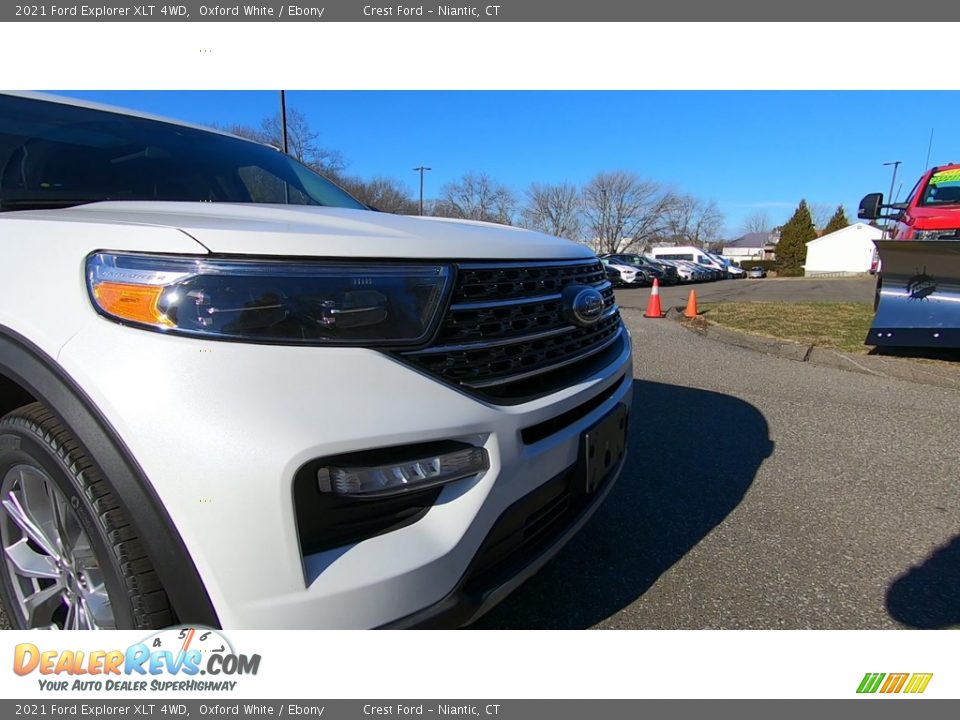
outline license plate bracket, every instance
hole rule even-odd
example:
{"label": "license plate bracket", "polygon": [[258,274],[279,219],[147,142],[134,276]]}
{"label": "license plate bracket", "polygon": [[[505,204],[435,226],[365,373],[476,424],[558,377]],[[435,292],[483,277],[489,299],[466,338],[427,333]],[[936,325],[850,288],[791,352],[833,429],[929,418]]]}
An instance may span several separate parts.
{"label": "license plate bracket", "polygon": [[581,491],[589,494],[595,492],[606,477],[622,460],[626,452],[629,428],[628,424],[629,414],[626,405],[619,403],[606,415],[582,434],[581,439],[578,477]]}

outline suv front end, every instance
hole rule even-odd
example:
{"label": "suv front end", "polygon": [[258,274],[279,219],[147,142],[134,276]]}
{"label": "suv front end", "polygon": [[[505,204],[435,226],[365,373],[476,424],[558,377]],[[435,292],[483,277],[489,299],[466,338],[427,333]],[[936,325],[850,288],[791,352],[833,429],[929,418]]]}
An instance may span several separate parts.
{"label": "suv front end", "polygon": [[[0,390],[15,386],[30,410],[13,410],[0,425],[0,468],[6,516],[4,599],[16,627],[146,627],[180,620],[236,628],[329,628],[461,626],[482,615],[553,556],[587,519],[610,490],[624,464],[633,390],[630,340],[602,265],[586,248],[536,233],[482,223],[391,216],[357,208],[135,200],[18,209],[0,216],[14,273],[1,271],[0,336],[29,349],[36,368],[23,365],[0,341]],[[53,564],[44,537],[30,537],[15,506],[47,467],[47,484],[74,506],[94,550],[96,572]],[[22,449],[41,436],[46,423],[53,423],[91,469],[84,474]],[[78,618],[88,579],[102,575],[115,612]],[[76,408],[45,387],[45,373],[54,375],[80,400]],[[116,560],[135,541],[140,558],[133,569]],[[32,617],[30,599],[45,598],[49,612]],[[115,470],[111,452],[122,456],[132,479]],[[202,595],[210,611],[203,614],[191,603]],[[28,569],[48,565],[41,579]]]}
{"label": "suv front end", "polygon": [[[142,467],[193,557],[221,624],[229,628],[462,625],[476,619],[543,564],[586,519],[610,489],[623,463],[632,387],[630,342],[598,261],[452,262],[456,278],[435,337],[416,348],[325,347],[221,341],[143,330],[97,317],[66,342],[58,355],[61,366],[84,387]],[[603,299],[602,319],[593,326],[578,326],[565,317],[564,289],[597,288]],[[483,454],[446,483],[414,482],[442,460],[471,448]],[[364,473],[381,482],[370,491],[351,481]],[[591,431],[604,433],[590,459]]]}

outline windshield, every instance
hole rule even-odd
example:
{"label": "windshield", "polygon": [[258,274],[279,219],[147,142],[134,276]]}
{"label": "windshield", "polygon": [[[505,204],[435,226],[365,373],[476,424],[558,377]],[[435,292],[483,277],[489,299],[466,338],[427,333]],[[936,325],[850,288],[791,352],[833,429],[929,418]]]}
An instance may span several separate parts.
{"label": "windshield", "polygon": [[59,207],[106,200],[141,200],[248,203],[284,203],[360,209],[367,208],[340,188],[288,156],[268,146],[212,132],[115,113],[35,99],[0,95],[0,210]]}
{"label": "windshield", "polygon": [[947,205],[960,204],[960,168],[954,168],[934,172],[927,184],[920,202],[921,206]]}

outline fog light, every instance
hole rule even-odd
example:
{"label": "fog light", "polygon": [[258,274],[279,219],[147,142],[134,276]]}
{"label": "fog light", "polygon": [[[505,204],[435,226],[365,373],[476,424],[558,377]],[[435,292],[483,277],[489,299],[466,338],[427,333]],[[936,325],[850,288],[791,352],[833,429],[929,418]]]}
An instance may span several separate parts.
{"label": "fog light", "polygon": [[349,466],[326,466],[318,469],[317,478],[320,491],[345,496],[379,497],[420,490],[476,475],[490,468],[485,449],[473,447],[421,458],[406,462],[363,467]]}

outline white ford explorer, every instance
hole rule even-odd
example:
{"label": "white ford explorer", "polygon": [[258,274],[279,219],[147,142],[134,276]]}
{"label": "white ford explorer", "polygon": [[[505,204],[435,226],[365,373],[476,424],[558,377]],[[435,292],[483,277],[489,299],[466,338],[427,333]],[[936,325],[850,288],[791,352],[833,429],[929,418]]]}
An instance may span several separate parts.
{"label": "white ford explorer", "polygon": [[602,265],[586,247],[533,232],[485,223],[389,215],[371,210],[322,177],[273,148],[229,135],[139,114],[48,96],[0,93],[0,593],[11,625],[18,628],[144,628],[186,623],[228,628],[460,627],[479,617],[546,562],[574,534],[608,493],[624,463],[632,380],[630,343]]}

